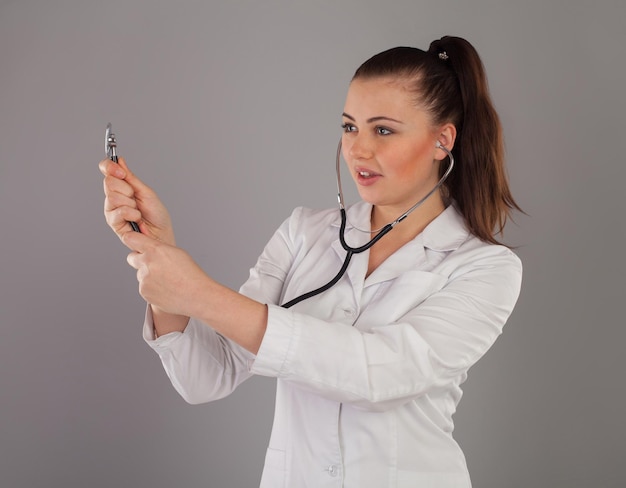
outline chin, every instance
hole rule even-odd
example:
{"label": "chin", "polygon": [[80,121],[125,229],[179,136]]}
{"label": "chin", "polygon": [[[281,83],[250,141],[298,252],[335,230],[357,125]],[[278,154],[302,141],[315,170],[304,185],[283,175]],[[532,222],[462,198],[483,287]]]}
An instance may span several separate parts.
{"label": "chin", "polygon": [[380,200],[374,197],[370,194],[365,194],[361,192],[359,192],[360,199],[365,202],[370,204],[373,206],[380,205]]}

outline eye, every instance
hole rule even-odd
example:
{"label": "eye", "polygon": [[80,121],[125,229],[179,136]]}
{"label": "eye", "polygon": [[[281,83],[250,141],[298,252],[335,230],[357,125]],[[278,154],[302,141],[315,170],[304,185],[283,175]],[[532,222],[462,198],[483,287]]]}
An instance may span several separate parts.
{"label": "eye", "polygon": [[383,136],[387,135],[391,135],[393,132],[393,131],[387,128],[378,126],[375,130],[378,135],[383,135]]}
{"label": "eye", "polygon": [[347,123],[343,123],[341,126],[344,132],[346,133],[350,132],[354,132],[357,130],[355,126],[351,124]]}

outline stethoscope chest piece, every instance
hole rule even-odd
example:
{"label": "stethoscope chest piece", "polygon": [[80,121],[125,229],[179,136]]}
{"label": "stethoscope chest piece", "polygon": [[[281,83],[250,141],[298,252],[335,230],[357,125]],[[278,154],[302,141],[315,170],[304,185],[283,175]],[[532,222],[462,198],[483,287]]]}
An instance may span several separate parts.
{"label": "stethoscope chest piece", "polygon": [[[112,126],[109,122],[106,127],[105,134],[105,151],[107,158],[116,163],[118,163],[118,157],[116,152],[117,144],[115,135],[112,131]],[[140,232],[140,228],[136,222],[129,222],[132,229],[136,232]]]}
{"label": "stethoscope chest piece", "polygon": [[106,128],[105,135],[105,152],[108,158],[117,163],[116,145],[117,147],[115,135],[112,131],[112,127],[111,123],[108,123]]}

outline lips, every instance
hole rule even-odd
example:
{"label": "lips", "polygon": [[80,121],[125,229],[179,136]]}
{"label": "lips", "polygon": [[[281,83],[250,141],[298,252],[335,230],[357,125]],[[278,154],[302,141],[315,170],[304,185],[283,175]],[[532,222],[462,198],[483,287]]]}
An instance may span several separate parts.
{"label": "lips", "polygon": [[355,169],[356,175],[356,179],[358,184],[366,186],[374,183],[383,176],[382,175],[370,169],[362,167],[356,167]]}
{"label": "lips", "polygon": [[372,177],[381,176],[380,174],[370,169],[363,167],[355,167],[355,171],[359,176],[367,178],[368,177]]}

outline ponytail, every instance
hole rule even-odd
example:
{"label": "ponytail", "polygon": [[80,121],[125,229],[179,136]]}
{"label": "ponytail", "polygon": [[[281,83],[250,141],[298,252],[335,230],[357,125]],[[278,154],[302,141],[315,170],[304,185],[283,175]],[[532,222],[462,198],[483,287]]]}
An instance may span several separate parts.
{"label": "ponytail", "polygon": [[[454,200],[470,232],[484,241],[492,243],[499,243],[495,236],[501,233],[513,209],[522,211],[513,198],[508,185],[504,161],[504,144],[501,124],[490,97],[484,67],[477,52],[469,42],[459,37],[447,36],[432,42],[427,52],[415,48],[399,47],[380,53],[366,61],[356,72],[354,78],[392,76],[406,78],[412,82],[417,104],[429,113],[435,126],[453,122],[457,130],[457,137],[452,151],[456,164],[445,184],[449,197]],[[447,166],[441,165],[441,174]]]}

